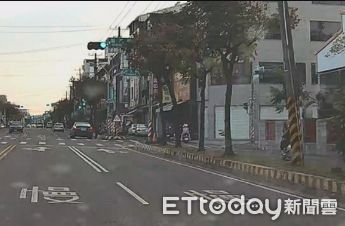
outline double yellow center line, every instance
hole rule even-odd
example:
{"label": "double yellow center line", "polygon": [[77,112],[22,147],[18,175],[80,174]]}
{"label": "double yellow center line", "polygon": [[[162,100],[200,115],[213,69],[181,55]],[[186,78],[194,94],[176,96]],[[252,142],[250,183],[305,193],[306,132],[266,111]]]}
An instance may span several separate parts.
{"label": "double yellow center line", "polygon": [[8,153],[14,149],[16,145],[11,145],[7,147],[3,150],[1,151],[0,152],[0,160],[2,160]]}

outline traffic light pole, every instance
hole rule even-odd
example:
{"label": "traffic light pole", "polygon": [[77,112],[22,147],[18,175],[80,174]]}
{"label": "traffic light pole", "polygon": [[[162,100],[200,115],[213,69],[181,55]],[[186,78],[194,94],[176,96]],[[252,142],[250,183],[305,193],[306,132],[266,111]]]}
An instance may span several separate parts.
{"label": "traffic light pole", "polygon": [[301,166],[304,165],[304,160],[303,149],[301,141],[301,131],[300,124],[299,109],[297,105],[297,101],[299,96],[299,85],[297,81],[294,77],[297,72],[294,56],[293,46],[289,16],[288,5],[287,1],[278,1],[278,8],[280,19],[280,26],[282,42],[283,53],[284,63],[284,74],[286,90],[287,99],[288,119],[288,126],[290,138],[290,142],[292,149],[292,164]]}

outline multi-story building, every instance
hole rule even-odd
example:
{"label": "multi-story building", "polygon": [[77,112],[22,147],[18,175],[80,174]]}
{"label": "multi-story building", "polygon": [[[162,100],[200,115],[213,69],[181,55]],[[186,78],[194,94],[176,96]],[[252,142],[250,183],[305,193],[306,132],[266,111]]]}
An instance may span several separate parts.
{"label": "multi-story building", "polygon": [[[254,60],[241,62],[237,65],[234,71],[234,81],[231,112],[231,124],[232,136],[234,140],[249,140],[251,132],[250,125],[250,114],[243,108],[243,104],[248,102],[251,97],[252,86],[251,83],[254,70],[259,66],[263,66],[265,70],[264,76],[259,79],[259,81],[254,81],[254,101],[256,106],[254,116],[254,127],[255,139],[261,148],[279,149],[279,143],[281,138],[283,122],[287,120],[287,114],[286,110],[278,114],[271,102],[271,87],[282,87],[280,82],[275,79],[276,77],[272,70],[283,67],[283,59],[282,42],[280,38],[279,23],[277,27],[272,26],[266,33],[262,40],[258,42],[256,51],[257,55]],[[304,90],[310,92],[310,95],[315,98],[320,89],[317,73],[315,67],[316,59],[314,53],[336,32],[340,29],[340,23],[341,19],[338,13],[339,9],[345,9],[345,4],[341,1],[288,1],[289,7],[298,8],[297,14],[300,20],[299,24],[292,32],[295,58],[297,66],[299,79],[302,82]],[[224,128],[224,110],[225,92],[226,88],[224,79],[219,76],[210,76],[207,87],[206,114],[205,127],[207,131],[205,135],[208,139],[225,139],[219,132]],[[305,109],[304,120],[304,142],[312,144],[316,143],[316,131],[317,105],[315,104]],[[267,1],[269,14],[277,14],[278,3],[273,1]],[[310,148],[316,148],[315,145],[311,145]]]}

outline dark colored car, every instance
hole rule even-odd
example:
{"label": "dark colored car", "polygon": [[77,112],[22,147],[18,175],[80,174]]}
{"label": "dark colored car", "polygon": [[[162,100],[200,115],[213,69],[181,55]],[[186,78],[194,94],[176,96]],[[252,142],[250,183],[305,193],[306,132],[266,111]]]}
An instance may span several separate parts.
{"label": "dark colored car", "polygon": [[51,122],[47,122],[46,127],[47,128],[52,128],[53,127],[53,123]]}
{"label": "dark colored car", "polygon": [[23,128],[24,128],[23,124],[19,121],[12,121],[14,122],[10,122],[9,127],[9,133],[15,132],[19,132],[23,133]]}
{"label": "dark colored car", "polygon": [[81,137],[86,137],[92,140],[94,131],[90,124],[91,123],[85,122],[75,122],[73,126],[70,131],[70,138]]}
{"label": "dark colored car", "polygon": [[64,127],[63,123],[55,123],[53,127],[53,132],[60,131],[64,132]]}

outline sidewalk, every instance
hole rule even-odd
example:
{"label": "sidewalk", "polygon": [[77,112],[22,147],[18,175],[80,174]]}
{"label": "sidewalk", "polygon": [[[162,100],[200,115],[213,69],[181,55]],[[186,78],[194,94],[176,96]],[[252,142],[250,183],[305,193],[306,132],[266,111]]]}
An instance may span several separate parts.
{"label": "sidewalk", "polygon": [[[264,151],[257,148],[255,144],[253,144],[246,142],[233,142],[233,149],[237,156],[229,157],[229,159],[237,161],[256,164],[289,170],[295,170],[306,173],[312,173],[324,176],[332,177],[336,177],[339,179],[338,175],[331,172],[331,169],[336,167],[341,168],[344,173],[344,175],[339,178],[345,180],[345,163],[342,159],[342,157],[335,152],[327,156],[305,155],[305,167],[297,167],[291,166],[288,162],[281,159],[280,150],[272,151]],[[221,157],[224,152],[224,140],[205,140],[205,154],[215,156]],[[196,152],[198,148],[198,140],[194,140],[188,143],[182,143],[182,148],[192,152]],[[168,146],[174,146],[174,142],[168,142]]]}

